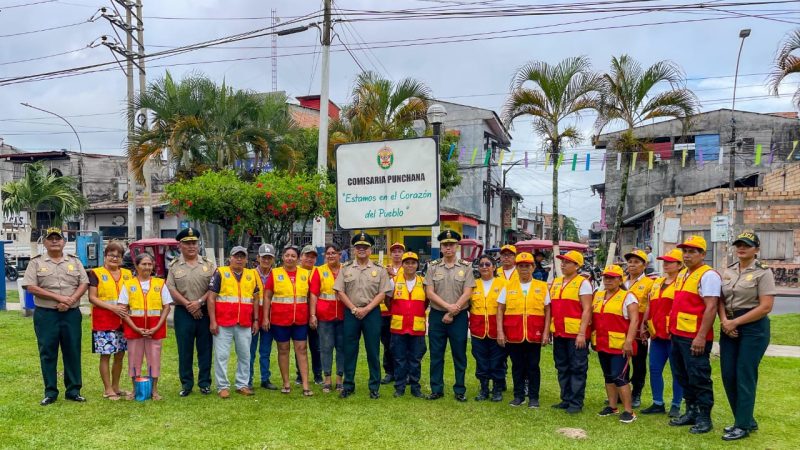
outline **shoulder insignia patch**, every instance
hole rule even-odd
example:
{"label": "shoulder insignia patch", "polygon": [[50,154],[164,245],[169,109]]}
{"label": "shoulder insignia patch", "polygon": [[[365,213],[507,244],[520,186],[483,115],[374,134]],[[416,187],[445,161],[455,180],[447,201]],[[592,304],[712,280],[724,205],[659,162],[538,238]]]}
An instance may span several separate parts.
{"label": "shoulder insignia patch", "polygon": [[437,260],[430,261],[429,264],[430,266],[434,266],[439,264],[441,263],[441,259],[437,259]]}

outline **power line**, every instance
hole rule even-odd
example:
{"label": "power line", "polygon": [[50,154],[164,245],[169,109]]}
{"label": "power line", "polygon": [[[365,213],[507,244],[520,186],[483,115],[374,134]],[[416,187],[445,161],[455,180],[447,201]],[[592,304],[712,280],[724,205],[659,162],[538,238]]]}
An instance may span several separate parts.
{"label": "power line", "polygon": [[36,57],[19,60],[0,62],[0,66],[17,64],[27,62],[42,60],[70,54],[76,52],[84,50],[89,47],[83,47],[67,51]]}
{"label": "power line", "polygon": [[41,0],[43,1],[32,2],[30,3],[20,4],[5,6],[0,7],[0,10],[19,8],[24,7],[31,6],[48,3],[51,3],[57,0]]}
{"label": "power line", "polygon": [[27,31],[0,35],[0,38],[5,38],[19,36],[27,35],[44,32],[62,29],[74,27],[90,22],[88,21],[82,21],[74,23],[65,25],[56,26],[34,30]]}

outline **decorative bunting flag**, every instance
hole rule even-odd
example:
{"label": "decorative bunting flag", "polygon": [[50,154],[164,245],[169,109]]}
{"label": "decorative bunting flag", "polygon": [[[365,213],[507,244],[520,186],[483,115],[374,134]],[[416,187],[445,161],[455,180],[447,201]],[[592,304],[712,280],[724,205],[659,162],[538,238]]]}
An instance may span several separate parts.
{"label": "decorative bunting flag", "polygon": [[470,164],[470,165],[474,165],[475,161],[478,151],[478,147],[475,147],[472,153]]}
{"label": "decorative bunting flag", "polygon": [[770,165],[772,165],[774,157],[775,152],[776,153],[777,148],[777,143],[775,143],[773,142],[770,148],[770,151],[768,163]]}
{"label": "decorative bunting flag", "polygon": [[577,153],[572,155],[574,156],[573,157],[571,171],[575,171],[576,170],[577,162]]}
{"label": "decorative bunting flag", "polygon": [[704,152],[702,147],[698,146],[697,146],[695,150],[696,157],[698,166],[703,168],[704,164]]}
{"label": "decorative bunting flag", "polygon": [[722,146],[720,146],[719,150],[719,154],[718,165],[722,165],[723,163],[723,159],[724,147]]}
{"label": "decorative bunting flag", "polygon": [[648,170],[653,170],[654,153],[653,151],[649,151],[648,154]]}
{"label": "decorative bunting flag", "polygon": [[492,155],[492,150],[491,148],[487,148],[484,162],[484,165],[487,166],[491,163],[490,162]]}
{"label": "decorative bunting flag", "polygon": [[686,148],[685,147],[682,151],[682,163],[681,167],[684,168],[685,168],[687,155],[688,149]]}
{"label": "decorative bunting flag", "polygon": [[528,158],[528,151],[524,152],[524,167],[527,168],[528,168],[529,163]]}
{"label": "decorative bunting flag", "polygon": [[754,165],[758,166],[761,164],[762,150],[762,144],[757,144],[756,147],[755,154]]}
{"label": "decorative bunting flag", "polygon": [[604,172],[606,160],[607,156],[607,154],[603,154],[602,157],[601,162],[601,166],[600,170]]}
{"label": "decorative bunting flag", "polygon": [[791,159],[798,145],[798,141],[799,143],[800,141],[794,140],[796,141],[793,141],[792,151],[790,153],[787,157],[787,161]]}
{"label": "decorative bunting flag", "polygon": [[590,155],[588,152],[586,155],[585,170],[588,171],[590,170]]}
{"label": "decorative bunting flag", "polygon": [[504,157],[505,153],[502,148],[501,150],[500,148],[498,159],[498,167],[502,167]]}
{"label": "decorative bunting flag", "polygon": [[561,166],[563,162],[564,156],[564,152],[560,153],[556,164],[556,168],[560,169]]}
{"label": "decorative bunting flag", "polygon": [[456,146],[456,144],[455,143],[451,143],[447,160],[450,161],[455,150]]}
{"label": "decorative bunting flag", "polygon": [[463,159],[466,148],[464,145],[462,145],[459,152],[459,162],[462,158]]}
{"label": "decorative bunting flag", "polygon": [[638,156],[638,152],[634,152],[632,155],[631,171],[634,171],[636,166]]}
{"label": "decorative bunting flag", "polygon": [[618,172],[621,168],[621,153],[617,153],[616,171],[617,170]]}
{"label": "decorative bunting flag", "polygon": [[549,163],[551,156],[549,152],[545,154],[545,159],[544,170],[546,171],[549,164]]}

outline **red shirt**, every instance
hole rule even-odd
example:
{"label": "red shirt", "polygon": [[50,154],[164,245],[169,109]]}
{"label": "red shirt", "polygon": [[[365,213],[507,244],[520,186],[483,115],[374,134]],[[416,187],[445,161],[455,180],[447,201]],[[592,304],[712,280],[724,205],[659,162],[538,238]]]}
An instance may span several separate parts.
{"label": "red shirt", "polygon": [[[309,282],[309,292],[319,297],[321,289],[321,278],[319,274],[319,271],[315,269],[313,272]],[[331,271],[334,275],[334,279],[338,275],[338,271],[334,272],[332,269]]]}
{"label": "red shirt", "polygon": [[[274,271],[271,271],[267,278],[267,280],[264,287],[265,291],[268,290],[274,292]],[[292,284],[296,283],[295,282],[296,276],[296,270],[291,272],[287,270],[286,272]]]}

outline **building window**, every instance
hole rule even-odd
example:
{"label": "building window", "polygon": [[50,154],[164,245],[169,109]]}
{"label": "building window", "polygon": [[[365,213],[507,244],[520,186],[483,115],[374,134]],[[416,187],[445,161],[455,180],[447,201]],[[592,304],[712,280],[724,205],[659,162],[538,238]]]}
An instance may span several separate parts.
{"label": "building window", "polygon": [[101,234],[104,239],[125,239],[127,236],[127,227],[123,226],[100,226],[99,230]]}
{"label": "building window", "polygon": [[790,230],[781,230],[777,231],[757,231],[761,244],[760,250],[758,255],[759,259],[770,260],[792,260],[794,253],[794,247],[793,232]]}
{"label": "building window", "polygon": [[170,238],[174,239],[175,238],[177,234],[177,230],[175,229],[162,229],[161,232],[161,238]]}

